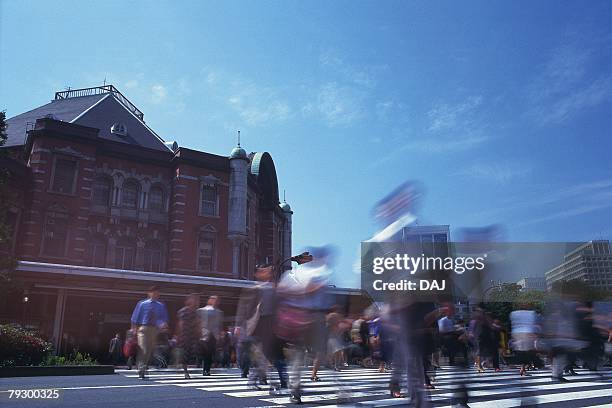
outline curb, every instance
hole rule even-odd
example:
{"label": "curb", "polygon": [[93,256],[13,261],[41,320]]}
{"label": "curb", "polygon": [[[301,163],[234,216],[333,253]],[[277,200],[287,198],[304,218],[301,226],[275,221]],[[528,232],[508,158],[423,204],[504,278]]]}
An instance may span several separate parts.
{"label": "curb", "polygon": [[55,376],[93,375],[103,375],[114,374],[114,366],[110,365],[98,365],[94,366],[26,366],[6,367],[0,368],[0,378],[13,377]]}

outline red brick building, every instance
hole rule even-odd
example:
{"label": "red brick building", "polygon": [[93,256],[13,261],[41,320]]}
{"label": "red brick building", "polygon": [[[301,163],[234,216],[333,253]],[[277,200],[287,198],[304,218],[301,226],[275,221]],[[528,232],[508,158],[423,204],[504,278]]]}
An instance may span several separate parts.
{"label": "red brick building", "polygon": [[[14,237],[9,245],[0,245],[0,251],[17,259],[15,281],[23,289],[0,301],[0,322],[15,322],[36,328],[53,341],[58,352],[69,352],[75,347],[103,358],[110,338],[117,332],[126,332],[134,304],[144,296],[147,287],[154,283],[162,286],[162,298],[173,317],[181,306],[185,295],[193,292],[221,297],[227,325],[231,326],[240,290],[251,285],[255,265],[264,262],[279,264],[291,256],[292,212],[288,204],[279,202],[277,175],[272,157],[266,152],[247,153],[238,145],[226,157],[181,147],[175,142],[166,142],[147,126],[143,113],[115,88],[108,86],[57,92],[52,102],[8,119],[7,140],[0,163],[11,175],[5,194],[11,203],[6,221]],[[335,289],[331,290],[347,305],[351,294],[361,299],[361,290]]]}
{"label": "red brick building", "polygon": [[[134,302],[143,295],[144,288],[154,282],[161,284],[172,313],[180,306],[182,296],[192,291],[225,296],[227,310],[234,307],[238,288],[249,285],[257,262],[278,263],[291,256],[291,210],[286,203],[280,204],[277,177],[273,160],[268,152],[246,153],[239,145],[226,157],[179,147],[176,142],[167,143],[148,127],[141,112],[115,88],[110,86],[58,92],[50,103],[9,119],[5,149],[10,153],[2,162],[12,175],[8,191],[12,203],[7,221],[13,233],[13,242],[4,249],[18,259],[17,276],[26,289],[26,296],[5,303],[0,314],[3,321],[25,319],[27,324],[39,327],[61,348],[63,341],[82,345],[93,337],[101,337],[96,343],[104,342],[117,330],[124,331]],[[98,344],[91,344],[89,348],[96,351]],[[80,325],[91,326],[81,331]],[[27,305],[20,305],[27,296]]]}

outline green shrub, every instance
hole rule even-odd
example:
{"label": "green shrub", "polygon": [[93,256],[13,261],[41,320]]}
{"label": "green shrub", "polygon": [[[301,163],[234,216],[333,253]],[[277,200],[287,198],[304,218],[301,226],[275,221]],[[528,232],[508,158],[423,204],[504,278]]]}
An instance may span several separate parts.
{"label": "green shrub", "polygon": [[96,365],[99,363],[86,353],[82,353],[75,349],[68,358],[64,356],[48,355],[47,358],[40,364],[46,366],[62,366],[60,365],[69,366],[92,365]]}
{"label": "green shrub", "polygon": [[52,345],[33,332],[14,325],[0,325],[0,366],[4,367],[28,365],[39,365],[47,356],[52,350]]}

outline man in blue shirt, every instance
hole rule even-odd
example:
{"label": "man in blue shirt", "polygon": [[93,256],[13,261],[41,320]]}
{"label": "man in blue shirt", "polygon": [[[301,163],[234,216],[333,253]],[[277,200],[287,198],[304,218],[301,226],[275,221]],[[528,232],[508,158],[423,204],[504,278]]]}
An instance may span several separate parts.
{"label": "man in blue shirt", "polygon": [[139,349],[137,360],[140,379],[145,379],[145,375],[151,355],[155,347],[159,330],[167,329],[168,325],[168,315],[166,307],[163,303],[158,300],[160,295],[158,286],[153,286],[148,289],[148,298],[138,302],[133,312],[131,319],[131,327],[133,331],[137,333],[137,337]]}

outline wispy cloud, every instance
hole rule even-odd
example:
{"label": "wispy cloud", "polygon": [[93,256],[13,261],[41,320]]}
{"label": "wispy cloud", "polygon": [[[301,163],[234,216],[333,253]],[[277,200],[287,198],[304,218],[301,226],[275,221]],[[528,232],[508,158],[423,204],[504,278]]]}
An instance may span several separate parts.
{"label": "wispy cloud", "polygon": [[124,85],[126,89],[134,89],[138,87],[139,83],[139,81],[135,79],[131,79],[131,80],[126,81]]}
{"label": "wispy cloud", "polygon": [[483,103],[483,97],[479,95],[471,96],[461,102],[453,104],[443,103],[437,105],[431,108],[427,114],[430,121],[428,130],[432,132],[437,132],[447,130],[455,130],[459,127],[463,128],[473,123],[473,117],[475,110]]}
{"label": "wispy cloud", "polygon": [[339,80],[351,83],[358,86],[367,87],[374,87],[377,83],[376,71],[380,71],[383,66],[360,65],[348,63],[336,53],[329,50],[320,55],[319,59],[320,65],[324,68],[332,71],[339,76]]}
{"label": "wispy cloud", "polygon": [[560,124],[566,122],[574,115],[599,105],[603,102],[609,99],[612,95],[612,78],[601,78],[583,87],[579,87],[568,92],[554,101],[551,101],[548,106],[540,106],[534,113],[538,115],[542,124]]}
{"label": "wispy cloud", "polygon": [[292,117],[294,110],[289,99],[280,88],[263,85],[244,77],[224,74],[207,66],[202,72],[208,95],[217,99],[227,108],[237,113],[238,117],[236,121],[251,126],[263,126],[282,122]]}
{"label": "wispy cloud", "polygon": [[389,163],[399,158],[407,152],[425,154],[447,154],[453,152],[465,151],[473,148],[487,141],[489,139],[486,135],[472,134],[459,138],[451,139],[436,137],[429,137],[414,140],[401,145],[391,150],[388,154],[380,156],[377,160],[372,161],[368,167],[372,168],[378,167]]}
{"label": "wispy cloud", "polygon": [[165,101],[167,96],[167,90],[165,86],[160,84],[156,84],[151,87],[151,99],[153,103],[161,103]]}
{"label": "wispy cloud", "polygon": [[596,53],[586,43],[573,39],[552,50],[538,75],[527,87],[527,94],[528,106],[527,115],[541,125],[557,125],[565,123],[577,115],[612,99],[612,75],[608,72],[601,74],[596,71],[598,55],[605,53],[600,50]]}
{"label": "wispy cloud", "polygon": [[569,208],[559,211],[553,212],[544,216],[532,218],[520,223],[516,224],[516,226],[525,226],[543,222],[567,218],[578,216],[604,209],[612,208],[612,201],[606,201],[608,202],[584,204],[578,204]]}
{"label": "wispy cloud", "polygon": [[378,90],[378,79],[380,72],[386,69],[384,65],[364,64],[356,64],[350,62],[338,52],[327,50],[319,55],[319,67],[325,75],[325,81],[314,85],[313,90],[307,90],[305,102],[302,107],[302,113],[306,116],[314,116],[327,125],[333,127],[351,125],[370,116],[369,113],[375,114],[378,119],[384,118],[385,113],[395,106],[392,101],[376,102],[374,97]]}
{"label": "wispy cloud", "polygon": [[256,126],[271,122],[277,122],[286,120],[291,114],[291,109],[285,101],[275,100],[272,96],[252,95],[245,97],[236,95],[228,99],[229,105],[236,110],[242,119],[248,124],[252,126]]}
{"label": "wispy cloud", "polygon": [[524,177],[531,172],[531,166],[527,164],[507,163],[476,163],[454,174],[454,175],[459,176],[482,180],[499,184],[505,184],[518,178]]}
{"label": "wispy cloud", "polygon": [[323,84],[319,90],[314,101],[308,103],[302,108],[302,112],[306,115],[316,114],[324,120],[328,125],[335,126],[348,125],[363,117],[365,113],[363,103],[364,95],[358,91],[350,87],[342,86],[334,82]]}
{"label": "wispy cloud", "polygon": [[481,216],[486,213],[493,218],[514,213],[514,212],[527,210],[531,213],[540,214],[529,217],[523,217],[523,221],[513,225],[517,227],[530,225],[553,220],[578,216],[608,208],[612,208],[612,179],[602,179],[583,182],[568,186],[552,186],[547,184],[529,193],[524,193],[521,197],[511,196],[512,204],[499,206],[489,211],[484,211]]}

